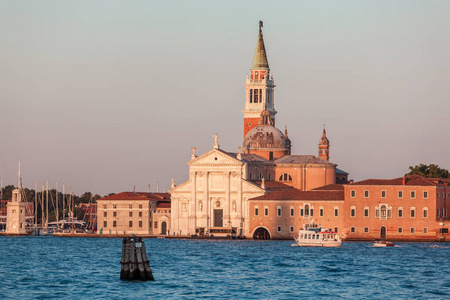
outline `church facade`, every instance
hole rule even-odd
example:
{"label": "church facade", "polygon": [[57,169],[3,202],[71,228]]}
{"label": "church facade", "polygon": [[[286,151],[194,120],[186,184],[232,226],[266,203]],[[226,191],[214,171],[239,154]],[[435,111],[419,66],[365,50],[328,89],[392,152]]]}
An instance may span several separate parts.
{"label": "church facade", "polygon": [[200,235],[227,230],[243,237],[254,237],[256,229],[251,224],[250,199],[260,197],[272,192],[293,190],[308,191],[325,185],[334,184],[338,181],[346,182],[348,174],[336,168],[337,165],[329,161],[330,144],[324,128],[318,147],[318,156],[308,155],[291,155],[291,143],[286,128],[284,133],[275,127],[275,85],[273,76],[271,76],[260,22],[257,45],[249,75],[246,77],[245,88],[243,142],[237,153],[224,151],[220,147],[217,134],[214,136],[215,142],[212,150],[197,157],[194,147],[189,163],[189,180],[177,186],[173,185],[169,192],[171,196],[171,230],[182,235]]}

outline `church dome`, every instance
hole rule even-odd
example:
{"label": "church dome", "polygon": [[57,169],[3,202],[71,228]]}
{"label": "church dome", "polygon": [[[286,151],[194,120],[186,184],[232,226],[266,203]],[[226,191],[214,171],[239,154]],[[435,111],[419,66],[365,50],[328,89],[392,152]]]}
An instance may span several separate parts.
{"label": "church dome", "polygon": [[263,149],[282,150],[280,151],[286,150],[287,146],[287,140],[282,132],[272,125],[268,124],[262,124],[255,127],[249,131],[246,135],[244,139],[243,144],[244,149],[254,150],[259,149]]}

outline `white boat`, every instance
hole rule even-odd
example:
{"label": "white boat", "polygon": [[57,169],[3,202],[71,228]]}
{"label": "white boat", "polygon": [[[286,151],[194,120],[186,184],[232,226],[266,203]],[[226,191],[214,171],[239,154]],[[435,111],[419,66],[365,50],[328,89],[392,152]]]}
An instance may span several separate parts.
{"label": "white boat", "polygon": [[319,247],[340,247],[341,243],[341,239],[338,233],[334,232],[330,229],[326,229],[323,227],[316,224],[304,224],[302,229],[300,229],[298,237],[293,237],[298,246]]}
{"label": "white boat", "polygon": [[382,240],[375,240],[377,241],[373,241],[373,247],[393,247],[394,245],[394,243],[388,241]]}

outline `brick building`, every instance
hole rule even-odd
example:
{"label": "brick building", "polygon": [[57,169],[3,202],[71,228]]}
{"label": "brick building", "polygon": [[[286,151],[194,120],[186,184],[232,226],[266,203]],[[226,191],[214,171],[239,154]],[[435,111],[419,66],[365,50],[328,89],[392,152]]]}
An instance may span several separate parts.
{"label": "brick building", "polygon": [[[99,234],[121,234],[125,233],[142,234],[160,234],[166,230],[170,230],[170,195],[165,193],[149,193],[124,192],[112,195],[97,200],[97,218],[98,222],[97,226]],[[165,207],[162,211],[158,211],[161,207]]]}

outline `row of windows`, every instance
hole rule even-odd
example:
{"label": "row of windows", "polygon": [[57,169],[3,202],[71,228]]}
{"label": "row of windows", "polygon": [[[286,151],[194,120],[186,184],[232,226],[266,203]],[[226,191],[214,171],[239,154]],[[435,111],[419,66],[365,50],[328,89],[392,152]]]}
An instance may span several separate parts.
{"label": "row of windows", "polygon": [[250,103],[262,103],[262,89],[250,89]]}
{"label": "row of windows", "polygon": [[[117,212],[115,211],[113,211],[113,217],[116,217],[117,216]],[[133,216],[133,212],[131,211],[129,211],[129,217],[132,217]],[[105,217],[107,217],[107,213],[105,210],[103,213],[104,218]],[[139,215],[139,217],[142,217],[142,213],[140,210]]]}
{"label": "row of windows", "polygon": [[[129,223],[129,227],[133,227],[133,221],[130,220]],[[113,227],[116,227],[117,225],[117,223],[115,219],[113,222]],[[104,222],[104,226],[102,226],[106,228],[108,223],[107,223],[106,219]],[[140,220],[138,226],[141,227],[142,227],[142,220]]]}
{"label": "row of windows", "polygon": [[[356,190],[351,190],[350,192],[350,196],[353,198],[357,197],[356,196]],[[416,198],[416,191],[410,191],[410,198]],[[364,198],[369,198],[369,192],[368,190],[364,190]],[[386,198],[386,191],[384,190],[382,190],[380,196],[382,198]],[[423,191],[423,197],[424,199],[428,199],[428,191]],[[398,191],[398,198],[403,198],[403,191]],[[445,194],[444,192],[443,194]],[[439,196],[439,193],[438,194]]]}
{"label": "row of windows", "polygon": [[[415,227],[411,227],[410,229],[410,233],[416,233],[416,231]],[[356,228],[355,227],[351,227],[350,229],[351,233],[355,233],[356,232]],[[369,227],[364,227],[363,231],[365,232],[363,233],[368,233],[369,231]],[[401,227],[400,226],[397,230],[398,233],[403,233],[403,228]],[[422,228],[422,233],[428,233],[428,228],[424,227],[426,228]]]}
{"label": "row of windows", "polygon": [[[289,229],[289,230],[291,233],[294,232],[295,229],[294,226],[290,226]],[[282,226],[277,226],[277,232],[282,232]],[[338,227],[334,227],[334,232],[338,232]]]}
{"label": "row of windows", "polygon": [[[375,218],[391,218],[392,216],[392,209],[388,208],[384,205],[383,205],[379,208],[375,208]],[[416,215],[416,208],[412,207],[411,209],[410,207],[410,217],[415,219]],[[350,210],[350,217],[356,217],[356,209],[357,208],[353,207]],[[422,214],[423,218],[428,218],[428,208],[423,208]],[[403,208],[399,207],[397,215],[400,218],[404,217],[403,216]],[[364,217],[369,217],[369,208],[365,206],[364,211]]]}
{"label": "row of windows", "polygon": [[[314,216],[314,210],[313,208],[309,208],[309,205],[305,205],[304,208],[300,208],[300,216],[306,217],[313,216]],[[282,216],[282,209],[281,207],[277,207],[277,216],[280,217]],[[264,211],[264,216],[268,216],[269,214],[269,208],[265,206]],[[321,206],[321,208],[319,208],[319,216],[322,217],[324,216],[324,210]],[[295,209],[291,207],[290,210],[290,216],[293,217],[295,216]],[[257,216],[259,215],[259,208],[260,207],[256,206],[255,207],[254,215]],[[334,216],[337,217],[339,216],[339,210],[338,208],[334,208]]]}
{"label": "row of windows", "polygon": [[436,211],[436,217],[447,217],[447,208],[443,208],[441,209],[437,208]]}
{"label": "row of windows", "polygon": [[[107,209],[107,204],[103,204],[103,209]],[[113,204],[113,208],[115,209],[117,208],[117,204]],[[133,207],[133,205],[131,204],[129,204],[129,209],[132,209]],[[141,204],[139,204],[139,209],[142,209],[143,207],[143,205]]]}

